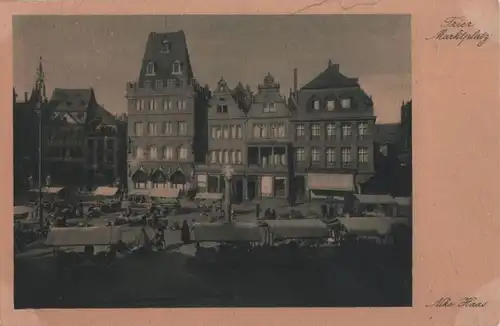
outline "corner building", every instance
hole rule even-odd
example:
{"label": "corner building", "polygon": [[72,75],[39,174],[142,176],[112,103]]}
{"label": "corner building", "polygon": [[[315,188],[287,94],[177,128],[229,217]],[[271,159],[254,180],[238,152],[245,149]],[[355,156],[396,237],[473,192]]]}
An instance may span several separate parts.
{"label": "corner building", "polygon": [[204,160],[206,153],[203,138],[196,130],[203,130],[206,123],[206,104],[209,97],[208,89],[199,85],[195,79],[190,62],[186,39],[183,31],[167,33],[150,33],[142,62],[138,80],[126,84],[126,97],[128,101],[128,189],[176,188],[188,189],[193,182],[195,162]]}
{"label": "corner building", "polygon": [[292,114],[291,122],[293,126],[294,158],[295,174],[294,183],[295,195],[299,198],[312,198],[316,196],[342,196],[348,193],[356,192],[361,193],[363,184],[374,176],[374,150],[375,118],[372,100],[363,90],[360,86],[357,78],[349,78],[341,73],[338,65],[329,61],[326,69],[315,78],[298,90],[298,72],[294,69],[294,89],[289,96],[289,103]]}

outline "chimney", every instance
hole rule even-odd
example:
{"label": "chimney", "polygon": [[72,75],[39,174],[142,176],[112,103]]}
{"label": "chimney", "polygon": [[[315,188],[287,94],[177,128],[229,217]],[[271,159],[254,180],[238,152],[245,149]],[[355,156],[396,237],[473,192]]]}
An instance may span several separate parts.
{"label": "chimney", "polygon": [[330,68],[332,66],[332,62],[330,59],[328,62],[328,67]]}
{"label": "chimney", "polygon": [[28,92],[24,92],[24,98],[25,102],[28,102]]}
{"label": "chimney", "polygon": [[298,88],[298,69],[296,68],[295,67],[293,71],[294,77],[293,91],[296,92]]}

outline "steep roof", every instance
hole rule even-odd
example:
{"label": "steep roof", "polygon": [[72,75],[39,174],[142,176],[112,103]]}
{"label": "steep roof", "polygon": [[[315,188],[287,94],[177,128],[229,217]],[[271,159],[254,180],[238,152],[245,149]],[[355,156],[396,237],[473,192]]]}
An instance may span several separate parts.
{"label": "steep roof", "polygon": [[340,73],[338,64],[331,64],[331,61],[328,66],[325,70],[312,80],[300,89],[327,89],[336,88],[351,87],[355,87],[359,86],[358,79],[356,78],[350,78]]}
{"label": "steep roof", "polygon": [[91,101],[93,96],[93,91],[91,88],[87,89],[68,89],[56,88],[53,92],[50,102],[56,105],[54,111],[63,111],[82,112],[86,112]]}
{"label": "steep roof", "polygon": [[[190,62],[186,39],[184,31],[181,30],[176,32],[162,33],[158,33],[154,32],[150,33],[148,39],[140,73],[139,80],[140,84],[146,80],[165,80],[177,77],[172,72],[173,61],[179,61],[181,65],[182,76],[190,78],[193,78],[192,68]],[[146,68],[149,62],[153,62],[155,66],[155,76],[146,76]],[[169,44],[168,48],[169,48],[168,52],[162,51],[165,47],[165,43]]]}

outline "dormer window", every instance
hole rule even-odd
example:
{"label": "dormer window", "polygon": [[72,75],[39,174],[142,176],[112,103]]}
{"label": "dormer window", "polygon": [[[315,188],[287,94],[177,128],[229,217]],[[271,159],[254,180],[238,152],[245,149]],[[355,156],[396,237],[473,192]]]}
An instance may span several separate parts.
{"label": "dormer window", "polygon": [[171,47],[171,43],[166,40],[164,40],[163,42],[162,40],[161,53],[166,53],[166,54],[170,53]]}
{"label": "dormer window", "polygon": [[174,61],[172,65],[172,73],[175,74],[182,74],[181,69],[181,63],[178,61]]}
{"label": "dormer window", "polygon": [[335,107],[335,101],[332,99],[328,99],[326,103],[326,107],[328,111],[334,111]]}
{"label": "dormer window", "polygon": [[320,109],[320,101],[318,100],[313,100],[312,103],[312,108],[316,111]]}
{"label": "dormer window", "polygon": [[341,100],[341,106],[343,109],[347,109],[351,108],[351,99],[349,98],[345,98]]}
{"label": "dormer window", "polygon": [[154,76],[155,74],[155,66],[154,62],[150,61],[149,61],[146,67],[146,75],[150,76]]}
{"label": "dormer window", "polygon": [[228,111],[228,106],[225,104],[220,104],[218,105],[217,106],[217,113],[227,113]]}
{"label": "dormer window", "polygon": [[271,112],[276,112],[276,110],[275,103],[264,103],[264,112],[268,113]]}

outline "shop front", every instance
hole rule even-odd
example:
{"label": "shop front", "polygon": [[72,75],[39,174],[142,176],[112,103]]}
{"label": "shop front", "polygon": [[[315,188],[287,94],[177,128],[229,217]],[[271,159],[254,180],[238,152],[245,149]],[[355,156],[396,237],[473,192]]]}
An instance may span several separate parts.
{"label": "shop front", "polygon": [[356,190],[354,174],[332,174],[314,173],[310,173],[305,177],[307,178],[306,185],[307,186],[306,191],[308,193],[309,199],[328,197],[334,198],[335,197],[343,197],[348,194],[352,194]]}

